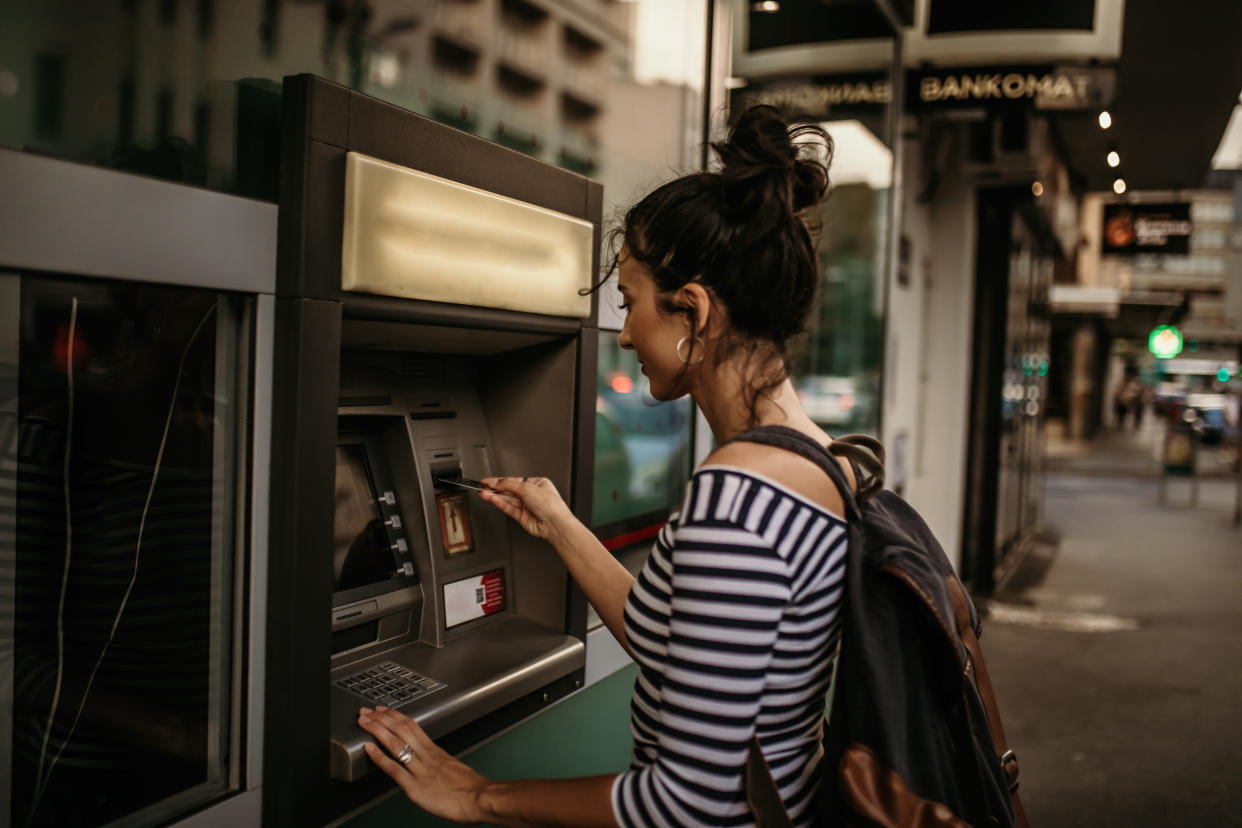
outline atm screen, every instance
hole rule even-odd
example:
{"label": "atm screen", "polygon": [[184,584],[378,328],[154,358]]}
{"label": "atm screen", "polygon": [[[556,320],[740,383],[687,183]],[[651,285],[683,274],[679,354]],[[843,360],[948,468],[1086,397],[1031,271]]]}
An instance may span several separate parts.
{"label": "atm screen", "polygon": [[379,508],[365,446],[361,444],[340,444],[336,450],[334,540],[334,593],[388,580],[396,575],[397,567]]}

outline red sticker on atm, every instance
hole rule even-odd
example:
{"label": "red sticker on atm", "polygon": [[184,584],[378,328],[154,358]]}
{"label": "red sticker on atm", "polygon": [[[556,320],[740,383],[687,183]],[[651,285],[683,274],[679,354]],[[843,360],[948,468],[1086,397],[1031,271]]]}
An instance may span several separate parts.
{"label": "red sticker on atm", "polygon": [[472,551],[472,542],[466,492],[438,494],[437,499],[443,548],[446,558]]}
{"label": "red sticker on atm", "polygon": [[505,595],[503,570],[496,570],[484,574],[452,582],[443,586],[446,628],[450,628],[459,624],[501,611],[505,608]]}

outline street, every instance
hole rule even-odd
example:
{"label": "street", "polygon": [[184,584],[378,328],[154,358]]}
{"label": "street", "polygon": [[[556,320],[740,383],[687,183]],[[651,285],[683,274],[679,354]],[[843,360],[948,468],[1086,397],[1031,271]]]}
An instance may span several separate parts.
{"label": "street", "polygon": [[1089,447],[1050,446],[1045,494],[1045,520],[1050,542],[1038,545],[991,605],[982,640],[1010,743],[1021,763],[1021,793],[1033,825],[1057,828],[1080,826],[1242,826],[1242,601],[1242,529],[1232,527],[1235,482],[1219,475],[1202,480],[1198,508],[1190,508],[1189,482],[1177,479],[1170,484],[1168,506],[1160,507],[1153,447],[1160,434],[1151,428],[1135,434],[1109,434]]}

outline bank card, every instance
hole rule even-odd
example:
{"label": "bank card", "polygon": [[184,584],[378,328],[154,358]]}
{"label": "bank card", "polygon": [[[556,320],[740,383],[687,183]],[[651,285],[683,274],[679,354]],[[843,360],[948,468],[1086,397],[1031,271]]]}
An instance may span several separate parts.
{"label": "bank card", "polygon": [[441,485],[452,485],[467,489],[483,492],[496,492],[496,490],[479,481],[467,478],[441,478],[436,482]]}

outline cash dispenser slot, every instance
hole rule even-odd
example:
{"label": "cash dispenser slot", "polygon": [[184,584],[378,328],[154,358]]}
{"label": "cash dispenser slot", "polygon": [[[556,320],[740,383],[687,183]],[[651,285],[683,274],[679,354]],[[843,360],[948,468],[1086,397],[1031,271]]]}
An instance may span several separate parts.
{"label": "cash dispenser slot", "polygon": [[[384,704],[415,718],[434,739],[446,735],[573,672],[584,663],[584,643],[564,630],[565,579],[556,554],[514,527],[499,509],[445,480],[482,478],[506,471],[547,470],[566,478],[573,462],[567,450],[557,449],[547,430],[571,428],[575,341],[550,336],[532,348],[528,338],[506,358],[508,341],[500,332],[480,332],[478,339],[490,351],[486,355],[343,350],[340,380],[354,398],[391,399],[389,406],[338,408],[338,497],[334,525],[339,559],[359,547],[358,532],[372,530],[372,556],[385,562],[366,571],[373,577],[366,585],[338,583],[332,609],[333,647],[330,674],[331,777],[350,782],[375,771],[363,748],[370,737],[356,725],[358,707]],[[544,396],[546,407],[513,404],[514,397],[557,386],[564,400]],[[454,417],[414,418],[409,411],[449,410]],[[422,342],[435,332],[420,330]]]}

